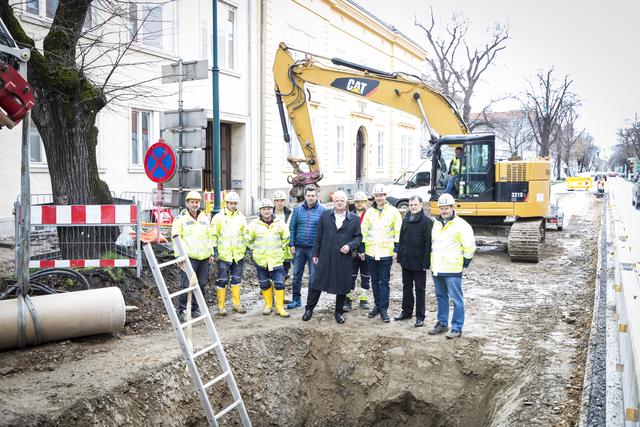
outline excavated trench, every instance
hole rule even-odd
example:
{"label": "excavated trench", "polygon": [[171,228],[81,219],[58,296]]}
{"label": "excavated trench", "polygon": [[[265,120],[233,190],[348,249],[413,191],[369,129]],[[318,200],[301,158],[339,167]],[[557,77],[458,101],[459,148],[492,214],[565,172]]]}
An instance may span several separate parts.
{"label": "excavated trench", "polygon": [[[470,338],[452,343],[441,336],[417,339],[381,334],[376,338],[328,328],[329,322],[323,318],[321,328],[278,328],[231,338],[225,348],[254,426],[273,425],[298,426],[412,426],[489,425],[509,400],[506,386],[514,381],[495,361],[483,361],[480,355],[481,340]],[[207,423],[181,357],[173,357],[172,361],[154,370],[139,371],[125,383],[93,398],[82,399],[56,416],[38,420],[47,425],[140,425],[199,426]],[[215,384],[210,393],[217,412],[232,402],[225,383]],[[221,370],[212,358],[201,361],[201,372],[207,372],[205,381],[218,375]],[[221,420],[221,425],[240,425],[237,412],[232,411]],[[39,421],[31,417],[21,419],[30,424]],[[194,341],[197,349],[201,336],[196,332]]]}

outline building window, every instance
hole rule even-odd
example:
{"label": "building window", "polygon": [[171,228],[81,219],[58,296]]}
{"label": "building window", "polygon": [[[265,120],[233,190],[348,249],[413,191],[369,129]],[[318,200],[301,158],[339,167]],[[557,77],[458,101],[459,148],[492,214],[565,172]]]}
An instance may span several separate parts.
{"label": "building window", "polygon": [[[309,52],[314,52],[315,40],[314,36],[302,30],[295,28],[291,26],[287,26],[285,36],[285,43],[290,46]],[[297,51],[291,51],[292,56],[295,60],[299,60],[304,59],[304,53]]]}
{"label": "building window", "polygon": [[128,29],[130,37],[135,41],[145,46],[167,51],[174,51],[174,39],[175,35],[173,18],[174,12],[173,3],[169,2],[162,2],[148,1],[142,2],[130,1],[128,15]]}
{"label": "building window", "polygon": [[[25,11],[30,14],[36,15],[41,17],[45,17],[50,19],[54,18],[60,0],[26,0],[25,5]],[[92,8],[90,8],[85,19],[83,27],[86,29],[91,27],[92,21]]]}
{"label": "building window", "polygon": [[401,136],[400,159],[400,168],[406,168],[409,164],[411,157],[413,139],[411,135],[405,135],[407,134]]}
{"label": "building window", "polygon": [[42,139],[34,122],[31,119],[29,130],[30,157],[30,162],[38,164],[46,164],[46,156],[44,150]]}
{"label": "building window", "polygon": [[151,135],[151,126],[152,112],[133,110],[131,113],[131,165],[142,166],[145,154],[150,144],[149,143]]}
{"label": "building window", "polygon": [[26,5],[26,12],[32,14],[39,15],[40,13],[40,4],[39,0],[27,0]]}
{"label": "building window", "polygon": [[207,58],[207,59],[211,58],[212,53],[210,48],[210,44],[211,34],[209,30],[209,25],[206,20],[202,20],[200,26],[201,48],[200,58],[203,59]]}
{"label": "building window", "polygon": [[335,164],[336,168],[343,168],[344,166],[345,149],[344,132],[344,125],[337,125],[336,130],[336,151]]}
{"label": "building window", "polygon": [[58,6],[58,0],[46,0],[46,15],[47,17],[52,19],[55,15],[56,10]]}
{"label": "building window", "polygon": [[233,69],[236,67],[235,43],[236,7],[218,1],[218,59],[220,68]]}
{"label": "building window", "polygon": [[377,165],[376,163],[377,168],[383,168],[384,166],[384,132],[380,131],[377,136],[377,148],[376,146],[377,151],[376,155],[377,161]]}

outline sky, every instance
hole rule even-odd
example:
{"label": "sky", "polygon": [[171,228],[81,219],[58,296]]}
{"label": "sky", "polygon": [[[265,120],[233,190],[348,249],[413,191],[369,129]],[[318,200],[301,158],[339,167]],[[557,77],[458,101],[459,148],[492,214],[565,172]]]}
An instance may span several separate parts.
{"label": "sky", "polygon": [[[596,144],[606,149],[616,144],[616,129],[627,126],[636,113],[640,113],[640,57],[637,53],[637,46],[640,41],[640,25],[636,24],[640,13],[640,0],[628,0],[597,1],[591,0],[539,0],[532,2],[508,0],[394,0],[356,0],[364,7],[386,22],[395,26],[422,46],[427,47],[424,33],[414,25],[414,16],[427,23],[431,6],[437,21],[448,22],[453,13],[461,13],[470,20],[469,42],[473,45],[480,45],[489,40],[489,30],[497,22],[508,25],[510,37],[504,50],[497,55],[493,65],[483,76],[472,102],[472,109],[478,112],[490,99],[524,92],[537,73],[555,67],[554,75],[560,80],[567,74],[573,82],[571,88],[582,100],[578,125],[592,135]],[[516,109],[518,104],[506,102],[495,106],[494,111]]]}

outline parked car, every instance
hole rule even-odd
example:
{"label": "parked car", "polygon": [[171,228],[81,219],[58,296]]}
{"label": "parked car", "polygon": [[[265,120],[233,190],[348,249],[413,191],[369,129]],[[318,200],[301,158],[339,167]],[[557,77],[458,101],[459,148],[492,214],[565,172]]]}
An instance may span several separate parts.
{"label": "parked car", "polygon": [[637,208],[635,209],[640,209],[640,181],[638,181],[634,184],[632,192],[632,204]]}
{"label": "parked car", "polygon": [[615,177],[617,176],[617,172],[615,171],[609,171],[608,173],[610,177]]}

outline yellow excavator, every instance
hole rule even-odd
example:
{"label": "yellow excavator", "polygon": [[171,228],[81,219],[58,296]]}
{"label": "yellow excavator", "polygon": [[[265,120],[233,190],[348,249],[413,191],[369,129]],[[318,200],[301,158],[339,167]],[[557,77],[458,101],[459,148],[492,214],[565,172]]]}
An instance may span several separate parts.
{"label": "yellow excavator", "polygon": [[[430,208],[433,215],[440,214],[436,201],[445,189],[450,176],[450,162],[454,159],[456,147],[462,148],[459,173],[455,180],[456,213],[465,219],[476,228],[507,229],[509,255],[513,261],[539,262],[544,234],[545,217],[550,211],[550,180],[551,164],[549,160],[524,161],[495,161],[495,136],[491,134],[472,134],[452,101],[416,76],[408,73],[383,71],[336,58],[327,58],[291,48],[281,43],[276,54],[273,67],[276,96],[285,142],[291,144],[287,122],[288,117],[305,158],[287,157],[295,173],[287,179],[292,186],[291,195],[300,198],[305,185],[315,184],[322,179],[309,113],[308,100],[305,84],[312,84],[344,91],[367,100],[403,111],[421,119],[429,133],[432,146],[432,168],[429,178],[431,186]],[[292,51],[300,52],[304,56],[295,60]],[[302,170],[301,164],[307,164],[308,170]]]}

